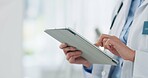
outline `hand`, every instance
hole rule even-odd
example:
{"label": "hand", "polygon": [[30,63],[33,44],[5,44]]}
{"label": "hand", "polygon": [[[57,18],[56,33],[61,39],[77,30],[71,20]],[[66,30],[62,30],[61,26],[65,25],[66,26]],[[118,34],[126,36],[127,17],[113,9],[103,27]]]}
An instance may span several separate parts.
{"label": "hand", "polygon": [[[110,35],[102,34],[97,42],[96,42],[96,44],[95,44],[96,46],[101,46],[101,47],[104,47],[105,49],[107,49],[114,54],[118,56],[120,56],[119,54],[113,46],[109,45],[109,46],[107,46],[107,44],[106,43],[109,37],[110,37]],[[107,48],[108,47],[108,48]]]}
{"label": "hand", "polygon": [[69,46],[65,43],[62,43],[60,46],[61,50],[62,48],[65,55],[66,55],[66,59],[72,64],[83,64],[85,67],[89,68],[91,65],[91,63],[90,63],[85,59],[82,57],[81,56],[82,52],[76,49],[75,47]]}
{"label": "hand", "polygon": [[105,48],[106,49],[107,49],[114,54],[120,57],[121,57],[126,60],[134,61],[135,55],[135,54],[134,50],[133,50],[128,47],[121,41],[120,40],[120,39],[115,36],[113,36],[104,34],[102,35],[101,35],[99,40],[98,40],[96,44],[97,46],[101,46]]}

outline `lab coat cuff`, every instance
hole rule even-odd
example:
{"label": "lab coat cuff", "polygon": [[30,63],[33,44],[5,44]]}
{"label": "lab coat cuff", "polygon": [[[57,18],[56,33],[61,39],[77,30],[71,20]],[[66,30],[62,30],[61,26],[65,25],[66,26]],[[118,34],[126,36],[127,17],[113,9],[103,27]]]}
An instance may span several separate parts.
{"label": "lab coat cuff", "polygon": [[[92,70],[93,77],[91,78],[106,78],[107,74],[108,74],[107,70],[108,68],[107,67],[110,65],[105,66],[104,68],[104,65],[102,64],[93,64],[93,72]],[[105,67],[107,68],[106,70]]]}

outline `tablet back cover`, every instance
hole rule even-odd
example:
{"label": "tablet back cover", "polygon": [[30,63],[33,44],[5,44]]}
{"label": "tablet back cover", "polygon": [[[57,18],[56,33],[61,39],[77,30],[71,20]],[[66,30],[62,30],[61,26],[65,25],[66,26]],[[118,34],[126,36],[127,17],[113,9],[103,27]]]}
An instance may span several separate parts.
{"label": "tablet back cover", "polygon": [[116,65],[117,63],[116,61],[104,53],[98,48],[92,44],[84,38],[77,33],[71,30],[72,29],[65,28],[63,29],[49,29],[45,30],[45,32],[54,38],[62,43],[67,43],[69,45],[76,47],[77,49],[82,51],[83,53],[82,52],[82,57],[83,57],[89,61],[90,63],[95,64],[103,64]]}

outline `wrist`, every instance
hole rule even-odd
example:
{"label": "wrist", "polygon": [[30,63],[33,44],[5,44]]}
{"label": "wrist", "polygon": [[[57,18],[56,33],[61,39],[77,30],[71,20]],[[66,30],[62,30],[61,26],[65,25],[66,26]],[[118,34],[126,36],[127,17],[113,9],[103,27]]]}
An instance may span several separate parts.
{"label": "wrist", "polygon": [[135,58],[135,51],[133,50],[131,50],[129,60],[133,62],[134,62]]}

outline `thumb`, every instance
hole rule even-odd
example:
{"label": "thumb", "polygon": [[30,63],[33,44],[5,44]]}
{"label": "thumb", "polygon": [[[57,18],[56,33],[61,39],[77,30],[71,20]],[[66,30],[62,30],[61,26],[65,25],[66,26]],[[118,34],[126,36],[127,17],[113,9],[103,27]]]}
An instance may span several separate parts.
{"label": "thumb", "polygon": [[103,46],[103,43],[99,41],[98,41],[93,45],[98,46]]}
{"label": "thumb", "polygon": [[100,46],[103,47],[103,41],[104,39],[109,37],[109,35],[103,34],[99,37],[99,38],[95,44],[96,46]]}

